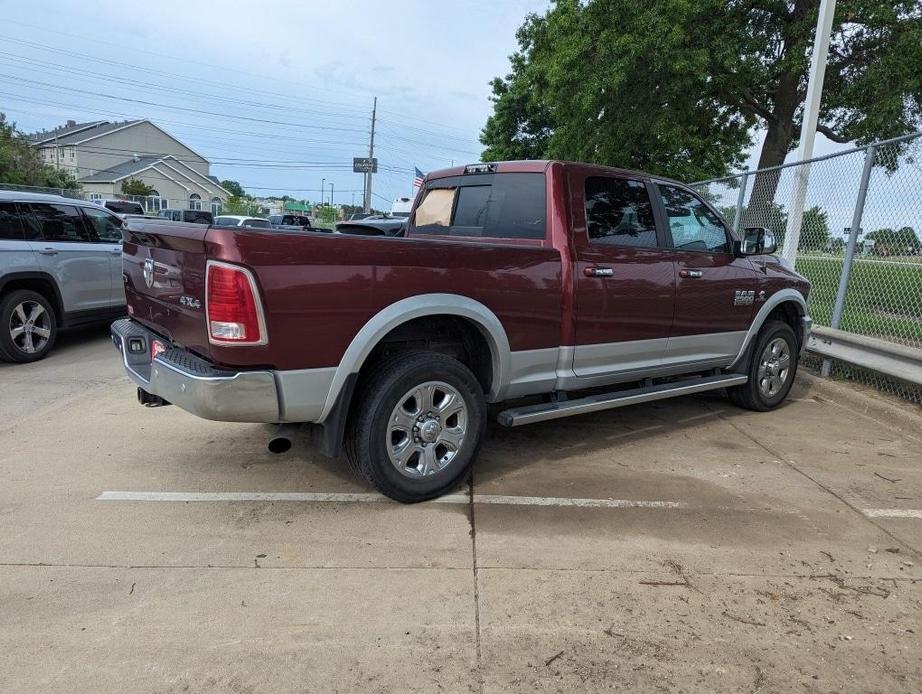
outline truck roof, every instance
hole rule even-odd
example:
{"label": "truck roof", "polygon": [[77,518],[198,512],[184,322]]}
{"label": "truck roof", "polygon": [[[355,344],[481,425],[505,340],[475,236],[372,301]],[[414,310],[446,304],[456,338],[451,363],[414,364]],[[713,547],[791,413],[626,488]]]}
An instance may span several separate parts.
{"label": "truck roof", "polygon": [[[641,177],[655,177],[660,180],[674,182],[685,186],[682,182],[641,171],[607,166],[599,164],[558,160],[510,160],[512,161],[487,162],[486,164],[495,165],[495,171],[499,173],[543,173],[550,165],[559,164],[568,169],[588,169],[602,172]],[[469,167],[481,165],[485,163],[479,163],[450,167],[429,172],[426,176],[427,180],[463,175]]]}

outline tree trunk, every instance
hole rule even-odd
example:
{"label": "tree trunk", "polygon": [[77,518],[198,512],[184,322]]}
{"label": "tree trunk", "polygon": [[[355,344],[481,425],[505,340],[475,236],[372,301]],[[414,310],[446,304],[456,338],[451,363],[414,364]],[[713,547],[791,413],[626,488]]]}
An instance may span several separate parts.
{"label": "tree trunk", "polygon": [[[773,216],[772,210],[778,185],[784,170],[777,169],[756,174],[752,191],[743,221],[745,226],[768,226]],[[783,163],[792,141],[790,126],[784,127],[776,121],[770,122],[757,167],[760,170],[765,168],[779,165]]]}
{"label": "tree trunk", "polygon": [[[795,66],[789,65],[788,69],[780,74],[774,94],[771,118],[767,119],[767,132],[757,169],[782,165],[794,138],[795,127],[794,116],[804,96],[798,91],[802,76]],[[744,219],[745,226],[767,226],[770,219],[779,218],[773,209],[776,203],[775,198],[780,180],[785,171],[781,169],[757,174]],[[782,32],[786,54],[804,55],[810,40],[813,23],[803,20],[818,9],[819,0],[797,0],[782,25]]]}

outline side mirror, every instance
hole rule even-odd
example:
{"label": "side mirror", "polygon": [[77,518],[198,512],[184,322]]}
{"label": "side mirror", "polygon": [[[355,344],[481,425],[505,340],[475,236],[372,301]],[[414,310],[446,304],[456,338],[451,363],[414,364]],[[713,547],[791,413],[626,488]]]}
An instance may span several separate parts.
{"label": "side mirror", "polygon": [[751,227],[744,229],[743,240],[737,243],[737,254],[743,256],[750,255],[773,254],[777,251],[777,243],[771,230],[763,227]]}

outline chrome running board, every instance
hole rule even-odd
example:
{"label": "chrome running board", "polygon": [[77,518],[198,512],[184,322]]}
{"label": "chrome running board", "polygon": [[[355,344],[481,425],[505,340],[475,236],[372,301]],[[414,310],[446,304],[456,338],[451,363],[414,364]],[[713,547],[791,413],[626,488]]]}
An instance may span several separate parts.
{"label": "chrome running board", "polygon": [[744,384],[748,381],[748,376],[741,374],[722,374],[609,393],[599,394],[573,400],[566,400],[508,409],[500,412],[497,418],[501,425],[511,427],[616,408]]}

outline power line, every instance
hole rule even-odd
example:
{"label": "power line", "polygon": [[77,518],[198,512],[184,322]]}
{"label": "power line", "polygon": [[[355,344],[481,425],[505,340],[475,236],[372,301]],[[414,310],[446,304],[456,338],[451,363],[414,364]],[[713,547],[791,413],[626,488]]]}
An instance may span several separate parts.
{"label": "power line", "polygon": [[300,123],[250,117],[165,104],[127,97],[123,97],[71,87],[34,80],[30,80],[0,73],[0,79],[7,79],[16,83],[23,82],[53,89],[57,89],[80,94],[120,101],[199,114],[267,124],[343,132],[362,132],[362,130],[347,128],[341,128],[329,126],[313,126]]}
{"label": "power line", "polygon": [[[230,97],[213,94],[199,90],[194,90],[155,83],[149,80],[140,80],[124,77],[112,77],[104,74],[83,69],[76,69],[57,63],[50,62],[0,51],[3,60],[24,63],[27,69],[46,74],[58,76],[62,71],[82,77],[90,76],[102,82],[123,85],[133,85],[146,89],[151,89],[176,94],[183,94],[198,97],[205,97],[210,101],[221,101],[231,103],[237,106],[252,106],[258,108],[281,110],[287,112],[296,111],[314,116],[318,115],[324,118],[334,117],[339,119],[346,118],[364,120],[364,116],[349,114],[318,111],[262,101],[251,101],[237,97]],[[36,67],[30,63],[45,65],[54,69],[50,71],[41,67]]]}

